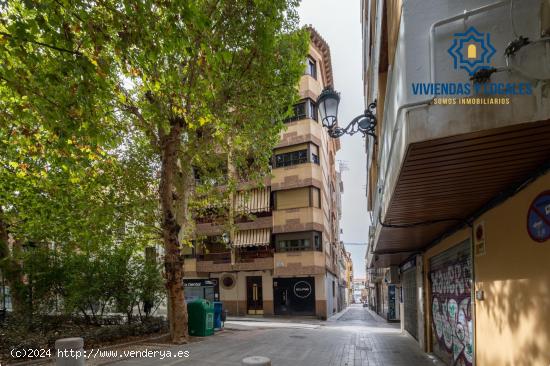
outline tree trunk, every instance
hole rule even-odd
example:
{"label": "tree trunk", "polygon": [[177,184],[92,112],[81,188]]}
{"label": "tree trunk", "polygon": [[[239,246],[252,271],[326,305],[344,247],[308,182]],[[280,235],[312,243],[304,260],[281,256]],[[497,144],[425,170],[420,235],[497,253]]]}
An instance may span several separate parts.
{"label": "tree trunk", "polygon": [[188,318],[183,289],[183,266],[178,236],[180,228],[176,220],[174,201],[175,190],[174,183],[177,167],[177,157],[181,143],[181,126],[177,124],[172,124],[169,134],[161,134],[161,174],[159,192],[162,215],[162,229],[165,252],[165,266],[166,286],[168,294],[168,307],[171,339],[173,343],[179,344],[187,342],[188,337]]}
{"label": "tree trunk", "polygon": [[[13,253],[10,253],[9,243],[10,237],[8,229],[8,224],[3,220],[1,216],[3,212],[0,207],[0,272],[10,288],[10,294],[12,302],[12,308],[14,313],[20,314],[24,314],[27,309],[23,288],[24,289],[21,264],[13,257]],[[14,251],[16,252],[20,250],[18,242],[14,244]]]}
{"label": "tree trunk", "polygon": [[229,226],[229,242],[231,254],[231,263],[232,267],[235,266],[236,260],[236,255],[235,248],[233,244],[235,236],[235,204],[236,206],[235,198],[236,186],[235,188],[236,180],[236,172],[233,154],[233,141],[230,135],[228,141],[227,170],[228,168],[229,206],[228,224]]}

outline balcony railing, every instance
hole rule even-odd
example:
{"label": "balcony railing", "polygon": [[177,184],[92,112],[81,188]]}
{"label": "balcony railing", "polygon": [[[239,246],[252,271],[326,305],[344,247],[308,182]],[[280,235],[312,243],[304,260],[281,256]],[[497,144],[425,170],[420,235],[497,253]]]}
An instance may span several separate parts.
{"label": "balcony railing", "polygon": [[[236,251],[236,262],[241,263],[252,262],[256,259],[273,257],[275,251],[271,248],[259,248],[258,250],[252,251]],[[196,256],[199,261],[211,261],[215,264],[231,263],[231,252],[223,252],[221,253],[216,253],[200,254]]]}
{"label": "balcony railing", "polygon": [[219,253],[215,253],[201,254],[196,257],[200,261],[211,261],[216,264],[227,263],[231,263],[231,252],[223,252]]}
{"label": "balcony railing", "polygon": [[258,248],[257,250],[251,251],[238,251],[237,254],[236,260],[239,262],[243,263],[248,262],[252,262],[256,259],[273,257],[274,253],[273,249],[271,248]]}

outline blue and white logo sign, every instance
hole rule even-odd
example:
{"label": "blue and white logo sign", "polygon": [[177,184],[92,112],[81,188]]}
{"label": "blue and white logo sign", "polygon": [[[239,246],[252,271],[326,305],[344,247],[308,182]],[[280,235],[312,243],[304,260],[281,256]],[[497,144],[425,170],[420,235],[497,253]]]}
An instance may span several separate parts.
{"label": "blue and white logo sign", "polygon": [[452,45],[448,50],[448,53],[452,56],[454,68],[455,70],[464,69],[472,76],[480,69],[486,69],[491,67],[491,59],[496,52],[490,40],[490,34],[477,31],[474,27],[470,27],[468,30],[462,33],[455,33]]}
{"label": "blue and white logo sign", "polygon": [[530,206],[527,217],[528,233],[532,239],[538,242],[544,242],[550,239],[550,191],[545,191],[537,196]]}

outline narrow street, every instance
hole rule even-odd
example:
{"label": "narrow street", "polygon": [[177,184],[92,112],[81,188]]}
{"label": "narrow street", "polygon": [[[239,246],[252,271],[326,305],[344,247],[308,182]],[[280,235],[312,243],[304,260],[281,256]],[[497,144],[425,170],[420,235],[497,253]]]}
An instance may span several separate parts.
{"label": "narrow street", "polygon": [[[401,366],[415,366],[434,365],[433,361],[423,353],[413,339],[401,333],[396,324],[388,324],[372,315],[370,311],[358,305],[353,305],[336,320],[322,321],[314,320],[296,320],[280,319],[234,320],[228,321],[226,330],[211,337],[183,346],[171,348],[161,347],[174,353],[180,350],[188,350],[191,355],[187,358],[176,358],[161,360],[157,358],[135,358],[122,361],[118,365],[147,365],[151,364],[174,365],[240,365],[242,358],[254,355],[270,357],[273,366],[282,365],[348,366],[357,365],[380,366],[384,365]],[[161,349],[160,344],[140,345],[140,349]]]}

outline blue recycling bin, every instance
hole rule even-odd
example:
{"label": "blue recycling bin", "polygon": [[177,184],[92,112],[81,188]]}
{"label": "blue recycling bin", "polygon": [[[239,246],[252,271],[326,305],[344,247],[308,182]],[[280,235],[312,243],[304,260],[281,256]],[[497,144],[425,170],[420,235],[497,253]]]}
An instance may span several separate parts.
{"label": "blue recycling bin", "polygon": [[214,307],[214,326],[215,330],[220,330],[222,327],[222,315],[223,303],[218,301],[214,301],[213,303]]}

